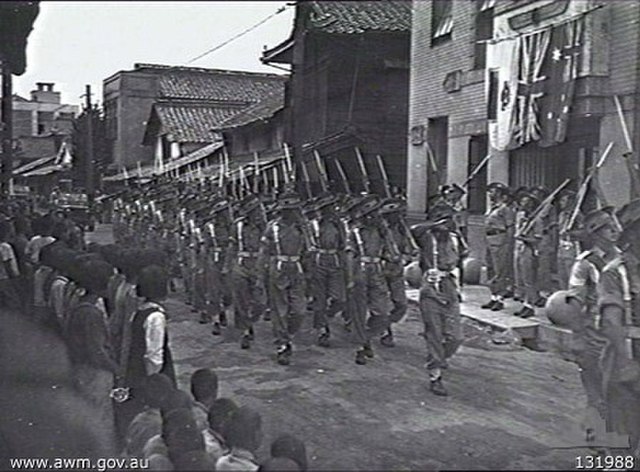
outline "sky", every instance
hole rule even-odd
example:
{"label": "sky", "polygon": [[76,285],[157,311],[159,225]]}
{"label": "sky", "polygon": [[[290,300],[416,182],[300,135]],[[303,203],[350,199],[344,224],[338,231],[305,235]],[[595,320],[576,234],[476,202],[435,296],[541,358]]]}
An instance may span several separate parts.
{"label": "sky", "polygon": [[271,48],[287,38],[291,31],[295,7],[291,6],[262,25],[224,47],[190,64],[187,62],[273,14],[288,2],[255,1],[147,2],[121,1],[103,2],[93,1],[87,2],[41,1],[40,11],[28,40],[27,53],[27,70],[22,76],[14,78],[14,92],[28,99],[37,82],[55,82],[55,90],[62,92],[62,103],[82,104],[86,84],[91,84],[94,101],[102,101],[102,80],[121,70],[130,70],[136,62],[276,73],[282,75],[283,71],[261,64],[259,58],[264,46]]}

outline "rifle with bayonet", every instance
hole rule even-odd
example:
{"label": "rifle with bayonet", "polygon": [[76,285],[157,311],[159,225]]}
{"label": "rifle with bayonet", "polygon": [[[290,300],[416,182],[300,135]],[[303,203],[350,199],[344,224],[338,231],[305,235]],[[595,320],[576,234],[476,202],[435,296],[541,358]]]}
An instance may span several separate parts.
{"label": "rifle with bayonet", "polygon": [[547,213],[553,202],[557,196],[571,181],[571,179],[567,179],[561,184],[540,203],[521,232],[516,237],[519,239],[525,240],[534,227]]}
{"label": "rifle with bayonet", "polygon": [[313,152],[317,169],[318,171],[321,188],[323,193],[328,190],[328,182],[329,182],[327,173],[326,169],[323,164],[322,159],[318,151],[316,150]]}
{"label": "rifle with bayonet", "polygon": [[362,154],[359,148],[356,145],[355,150],[357,160],[360,171],[364,189],[366,193],[370,193],[370,183],[367,171]]}

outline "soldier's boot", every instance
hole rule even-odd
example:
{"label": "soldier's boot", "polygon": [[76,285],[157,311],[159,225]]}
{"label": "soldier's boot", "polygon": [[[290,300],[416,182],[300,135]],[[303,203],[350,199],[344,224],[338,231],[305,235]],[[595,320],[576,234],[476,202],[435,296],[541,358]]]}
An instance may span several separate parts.
{"label": "soldier's boot", "polygon": [[290,364],[290,360],[292,352],[292,347],[290,343],[286,343],[280,345],[277,350],[276,355],[276,360],[279,365],[287,366]]}
{"label": "soldier's boot", "polygon": [[490,301],[482,305],[481,306],[482,309],[489,309],[489,310],[493,308],[493,307],[497,301],[498,300],[490,300]]}
{"label": "soldier's boot", "polygon": [[214,322],[212,328],[212,332],[211,330],[212,335],[216,336],[221,335],[222,331],[221,327],[219,322]]}
{"label": "soldier's boot", "polygon": [[247,333],[250,341],[253,341],[254,339],[254,331],[252,326],[248,328]]}
{"label": "soldier's boot", "polygon": [[211,322],[211,319],[207,311],[201,311],[199,321],[200,324],[207,324]]}
{"label": "soldier's boot", "polygon": [[240,345],[241,349],[250,349],[253,338],[252,333],[250,336],[249,330],[247,330],[242,334]]}
{"label": "soldier's boot", "polygon": [[367,356],[365,355],[364,348],[361,348],[357,351],[356,352],[355,363],[359,365],[366,365],[367,361]]}
{"label": "soldier's boot", "polygon": [[535,312],[533,308],[528,306],[525,306],[520,312],[520,313],[516,315],[522,318],[529,318],[534,316]]}
{"label": "soldier's boot", "polygon": [[540,295],[538,299],[535,303],[535,306],[538,307],[544,307],[546,303],[547,299],[545,296],[541,295]]}
{"label": "soldier's boot", "polygon": [[386,333],[383,334],[380,339],[380,344],[385,347],[394,347],[395,345],[394,337],[391,328],[388,328]]}
{"label": "soldier's boot", "polygon": [[225,312],[223,311],[221,311],[219,315],[218,319],[220,326],[225,327],[229,326],[228,325],[227,317]]}
{"label": "soldier's boot", "polygon": [[363,345],[362,350],[365,356],[370,359],[374,358],[374,352],[373,350],[370,342],[368,342]]}
{"label": "soldier's boot", "polygon": [[442,381],[441,377],[436,378],[438,379],[430,380],[430,391],[437,396],[448,396],[448,393],[442,382]]}
{"label": "soldier's boot", "polygon": [[504,309],[504,304],[502,300],[496,300],[491,308],[490,307],[491,311],[499,311]]}
{"label": "soldier's boot", "polygon": [[320,331],[317,341],[318,346],[327,348],[330,347],[330,342],[329,340],[330,336],[330,332],[328,327],[323,327]]}

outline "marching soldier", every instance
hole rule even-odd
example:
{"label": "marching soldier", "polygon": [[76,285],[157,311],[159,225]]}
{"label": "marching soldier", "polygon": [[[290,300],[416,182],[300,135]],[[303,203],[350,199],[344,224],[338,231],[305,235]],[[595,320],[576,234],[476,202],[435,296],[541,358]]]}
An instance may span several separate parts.
{"label": "marching soldier", "polygon": [[514,215],[508,204],[509,195],[507,186],[499,182],[494,182],[488,186],[488,193],[490,205],[485,216],[485,230],[487,246],[487,263],[490,279],[489,284],[491,292],[491,300],[481,307],[488,310],[497,311],[504,309],[504,297],[510,284],[509,275],[512,262],[512,243],[514,231]]}
{"label": "marching soldier", "polygon": [[227,321],[225,309],[231,306],[231,294],[227,276],[229,272],[229,261],[227,257],[227,248],[232,229],[232,216],[230,210],[230,202],[223,197],[219,197],[212,202],[209,215],[211,219],[205,225],[204,235],[207,242],[206,256],[206,274],[207,310],[210,317],[218,320],[213,323],[212,334],[217,335],[221,334],[221,327],[227,327]]}
{"label": "marching soldier", "polygon": [[353,203],[349,210],[352,220],[349,226],[348,241],[346,252],[347,270],[347,287],[350,292],[350,315],[361,347],[357,350],[355,362],[359,365],[365,365],[368,358],[373,358],[374,354],[370,342],[371,338],[382,335],[389,328],[389,315],[391,304],[387,282],[384,277],[382,265],[382,258],[385,248],[390,239],[387,229],[383,226],[377,213],[380,205],[379,199],[374,195],[367,195]]}
{"label": "marching soldier", "polygon": [[[612,208],[604,208],[590,213],[585,217],[584,228],[571,233],[571,238],[576,240],[579,238],[585,249],[575,260],[570,273],[568,294],[575,301],[581,309],[573,325],[572,350],[580,370],[580,376],[587,399],[588,414],[594,410],[604,417],[604,401],[602,393],[602,373],[600,362],[606,341],[601,332],[597,306],[597,285],[606,264],[618,256],[619,251],[615,244],[618,238],[618,230],[611,213]],[[594,429],[589,421],[586,428],[587,440],[594,441]]]}
{"label": "marching soldier", "polygon": [[[379,211],[383,222],[390,232],[392,247],[387,246],[383,260],[383,270],[393,306],[390,313],[390,323],[397,323],[404,317],[408,306],[404,276],[404,262],[418,256],[419,250],[404,219],[404,213],[406,209],[406,202],[398,198],[390,198],[385,201]],[[391,325],[380,339],[381,346],[390,347],[395,346]]]}
{"label": "marching soldier", "polygon": [[281,365],[289,365],[292,352],[292,339],[301,326],[307,308],[305,276],[301,259],[305,253],[314,249],[305,225],[298,216],[301,204],[300,198],[294,193],[287,193],[280,197],[278,203],[278,217],[269,223],[261,240],[258,270],[262,271],[262,281],[266,275],[264,271],[268,271],[269,292],[272,308],[272,322],[277,345],[277,362]]}
{"label": "marching soldier", "polygon": [[313,297],[314,328],[318,331],[317,344],[322,347],[329,347],[330,330],[328,318],[345,309],[346,295],[344,273],[344,252],[346,244],[346,235],[344,227],[337,214],[338,196],[328,194],[318,198],[314,207],[320,215],[310,221],[311,229],[316,246],[311,274],[311,293]]}
{"label": "marching soldier", "polygon": [[424,327],[424,335],[427,346],[427,361],[426,366],[430,381],[430,389],[435,395],[442,396],[449,395],[442,382],[442,370],[448,367],[447,361],[457,350],[463,341],[462,333],[459,294],[455,271],[460,254],[460,245],[453,218],[453,210],[446,206],[440,206],[431,211],[427,222],[412,227],[412,232],[421,250],[420,257],[420,265],[424,275],[420,292],[420,311]]}
{"label": "marching soldier", "polygon": [[[603,360],[603,384],[607,413],[606,417],[608,430],[628,435],[631,454],[638,458],[640,454],[640,218],[640,199],[635,199],[621,209],[619,216],[620,222],[624,228],[618,241],[624,252],[604,267],[598,285],[598,304],[602,334],[607,340]],[[616,229],[612,226],[608,231],[609,239],[615,239]]]}
{"label": "marching soldier", "polygon": [[234,318],[235,327],[242,332],[241,349],[249,349],[254,338],[253,325],[263,315],[267,301],[265,291],[264,280],[260,278],[258,260],[260,241],[265,229],[265,223],[264,210],[258,196],[250,195],[240,202],[236,211],[239,216],[234,222],[230,239],[227,267],[231,267],[232,273]]}

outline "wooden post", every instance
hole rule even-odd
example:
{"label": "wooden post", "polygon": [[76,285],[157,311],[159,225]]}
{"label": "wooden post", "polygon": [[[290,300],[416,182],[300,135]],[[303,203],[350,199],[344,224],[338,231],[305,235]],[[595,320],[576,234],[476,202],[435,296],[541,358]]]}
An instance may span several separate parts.
{"label": "wooden post", "polygon": [[93,112],[91,100],[91,86],[86,84],[86,108],[87,126],[86,130],[87,136],[87,152],[85,166],[86,175],[85,176],[85,186],[88,199],[89,207],[93,207],[94,195],[94,153],[93,130]]}
{"label": "wooden post", "polygon": [[9,190],[9,183],[13,176],[13,133],[12,110],[12,76],[9,61],[3,61],[1,66],[2,68],[2,92],[1,105],[2,127],[0,133],[2,141],[2,168],[0,182],[0,190],[2,194],[6,196]]}

